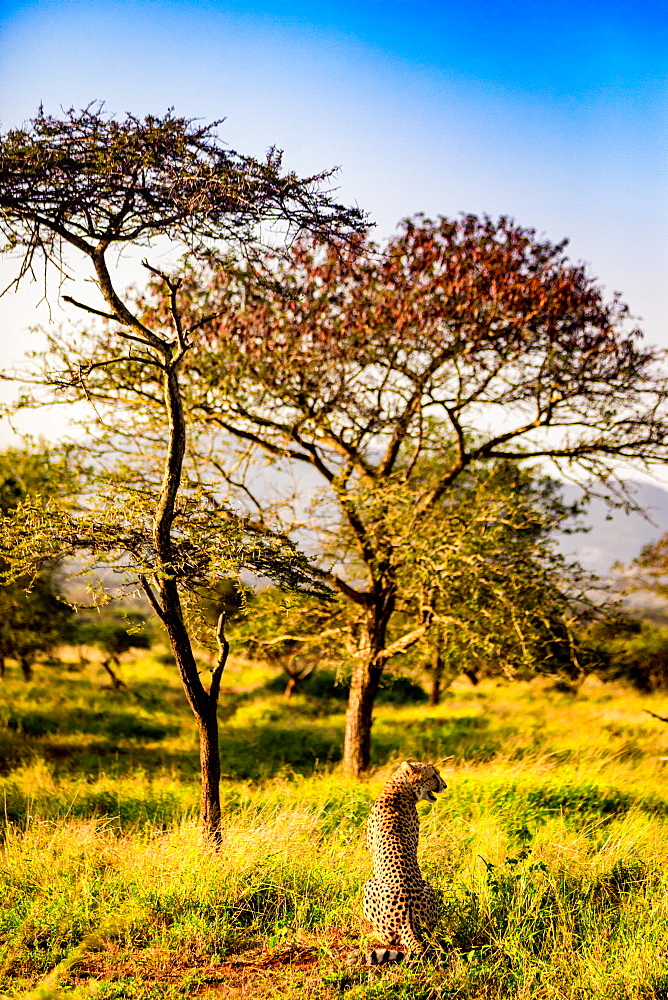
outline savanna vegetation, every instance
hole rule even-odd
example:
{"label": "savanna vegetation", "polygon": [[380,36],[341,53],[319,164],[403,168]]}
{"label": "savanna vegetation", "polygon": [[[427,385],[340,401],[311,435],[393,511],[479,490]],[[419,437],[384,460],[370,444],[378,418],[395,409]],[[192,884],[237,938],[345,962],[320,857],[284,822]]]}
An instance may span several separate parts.
{"label": "savanna vegetation", "polygon": [[[166,647],[123,654],[120,670],[128,691],[114,688],[92,649],[83,668],[77,650],[64,650],[60,663],[42,666],[29,685],[11,662],[1,693],[0,726],[4,836],[0,858],[3,995],[47,998],[268,997],[573,997],[659,998],[666,995],[668,801],[665,792],[668,727],[646,711],[668,717],[668,699],[589,679],[579,693],[555,680],[456,682],[436,708],[412,695],[381,688],[377,710],[372,777],[362,783],[344,776],[340,765],[346,694],[317,672],[286,700],[278,667],[232,658],[221,695],[222,850],[203,845],[198,830],[199,774],[197,739]],[[421,864],[442,895],[443,909],[430,960],[388,969],[349,969],[344,958],[366,932],[361,912],[361,888],[370,868],[362,832],[368,809],[393,763],[407,755],[431,759],[454,756],[443,768],[449,787],[435,806],[421,805]]]}
{"label": "savanna vegetation", "polygon": [[[82,419],[72,443],[11,449],[0,457],[0,651],[1,987],[9,997],[148,1000],[168,996],[401,997],[668,998],[667,797],[668,640],[661,624],[637,621],[610,598],[616,595],[559,552],[557,532],[580,530],[582,508],[564,504],[554,474],[576,474],[611,503],[632,505],[619,466],[647,468],[668,458],[668,395],[662,354],[644,344],[618,294],[609,300],[584,266],[570,262],[564,248],[505,218],[410,219],[384,245],[370,242],[365,215],[332,199],[327,172],[304,179],[285,171],[275,150],[261,162],[229,150],[211,127],[174,116],[117,119],[95,105],[54,118],[44,113],[0,138],[0,226],[19,284],[37,272],[81,322],[45,331],[46,350],[34,356],[15,409],[62,404]],[[363,935],[359,898],[370,866],[362,834],[369,806],[392,765],[404,758],[449,759],[446,795],[422,813],[422,868],[442,896],[442,916],[426,960],[380,971],[349,967],[344,957]],[[665,541],[645,550],[627,581],[665,596]],[[91,300],[62,294],[70,277],[84,266]],[[124,290],[120,264],[135,266],[139,281]]]}

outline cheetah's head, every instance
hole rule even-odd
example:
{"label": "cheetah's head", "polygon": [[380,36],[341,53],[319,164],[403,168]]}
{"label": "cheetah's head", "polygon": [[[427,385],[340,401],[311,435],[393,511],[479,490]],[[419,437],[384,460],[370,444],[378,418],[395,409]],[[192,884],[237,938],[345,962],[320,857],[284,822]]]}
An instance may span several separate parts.
{"label": "cheetah's head", "polygon": [[446,784],[434,764],[409,761],[404,761],[400,766],[400,771],[405,778],[407,778],[413,789],[417,801],[428,801],[432,803],[436,801],[436,795],[446,789]]}

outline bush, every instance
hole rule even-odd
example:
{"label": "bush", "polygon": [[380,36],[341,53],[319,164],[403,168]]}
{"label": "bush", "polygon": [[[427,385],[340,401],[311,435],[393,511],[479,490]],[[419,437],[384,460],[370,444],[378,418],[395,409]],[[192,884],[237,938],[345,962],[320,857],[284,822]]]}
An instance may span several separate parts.
{"label": "bush", "polygon": [[633,685],[637,690],[645,692],[668,688],[668,629],[654,626],[644,622],[621,634],[603,638],[601,646],[605,654],[605,666],[598,672],[606,679],[621,679]]}

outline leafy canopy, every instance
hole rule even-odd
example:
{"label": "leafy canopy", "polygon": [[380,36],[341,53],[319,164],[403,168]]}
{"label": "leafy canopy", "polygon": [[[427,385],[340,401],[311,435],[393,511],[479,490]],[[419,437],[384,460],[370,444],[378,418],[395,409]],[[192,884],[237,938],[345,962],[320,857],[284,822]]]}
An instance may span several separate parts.
{"label": "leafy canopy", "polygon": [[149,115],[142,119],[128,113],[122,120],[104,113],[102,105],[90,105],[81,111],[70,109],[59,119],[45,113],[43,109],[24,128],[7,131],[0,143],[0,229],[5,235],[7,249],[24,249],[23,273],[32,266],[36,252],[59,265],[66,242],[91,256],[101,246],[116,244],[148,245],[157,235],[183,244],[193,251],[220,249],[226,239],[248,247],[257,240],[259,223],[278,223],[298,231],[306,228],[324,238],[334,229],[341,233],[358,230],[365,222],[359,210],[338,205],[321,187],[332,171],[304,178],[281,169],[281,153],[272,148],[263,162],[230,150],[215,133],[220,121],[202,125],[168,111],[163,117]]}

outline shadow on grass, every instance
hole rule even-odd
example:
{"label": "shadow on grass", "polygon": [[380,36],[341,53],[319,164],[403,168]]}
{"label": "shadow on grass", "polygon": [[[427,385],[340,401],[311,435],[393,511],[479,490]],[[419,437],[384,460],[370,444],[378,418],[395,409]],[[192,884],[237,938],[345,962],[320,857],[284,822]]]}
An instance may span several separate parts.
{"label": "shadow on grass", "polygon": [[[17,768],[42,760],[48,763],[54,778],[78,778],[95,779],[102,775],[118,778],[140,771],[149,774],[167,773],[183,780],[197,780],[199,775],[199,756],[194,732],[191,749],[168,749],[158,743],[152,746],[134,745],[107,740],[89,742],[83,745],[69,738],[56,741],[48,738],[0,738],[0,755],[4,762],[3,773],[8,776]],[[311,727],[262,725],[221,733],[220,751],[223,776],[236,780],[257,780],[268,779],[286,771],[307,775],[319,766],[335,763],[341,758],[342,729],[322,726],[318,732]]]}
{"label": "shadow on grass", "polygon": [[426,711],[422,718],[397,723],[388,718],[380,719],[373,729],[373,764],[384,765],[396,758],[398,750],[408,757],[421,760],[438,760],[451,756],[479,763],[491,760],[501,749],[508,736],[508,730],[497,730],[490,734],[490,719],[478,714],[450,719],[432,716]]}
{"label": "shadow on grass", "polygon": [[73,734],[77,733],[101,735],[110,740],[130,740],[142,742],[152,742],[179,733],[179,726],[163,724],[138,716],[134,712],[113,710],[100,711],[78,708],[61,713],[56,716],[35,711],[9,714],[6,724],[7,729],[25,736],[41,736],[59,733]]}
{"label": "shadow on grass", "polygon": [[221,766],[225,776],[238,779],[260,779],[271,778],[287,770],[304,775],[311,774],[315,768],[338,762],[342,757],[343,725],[342,719],[340,723],[318,724],[296,723],[292,725],[265,724],[230,730],[221,733]]}
{"label": "shadow on grass", "polygon": [[[91,778],[104,774],[118,778],[140,770],[148,774],[171,772],[183,779],[196,780],[200,770],[194,721],[185,715],[174,723],[147,713],[143,707],[94,706],[89,709],[74,706],[54,714],[42,711],[14,708],[0,731],[0,755],[7,775],[15,768],[41,759],[50,764],[54,777]],[[226,778],[249,780],[269,779],[287,771],[306,776],[315,769],[341,761],[345,721],[340,703],[323,703],[304,698],[290,702],[236,698],[239,717],[220,721],[220,747],[222,771]],[[394,722],[389,716],[379,719],[373,729],[373,766],[384,766],[402,756],[424,759],[438,759],[453,754],[476,762],[491,759],[503,743],[505,733],[488,734],[489,720],[479,715],[448,720],[425,716],[416,720]],[[337,713],[322,717],[326,708]]]}

